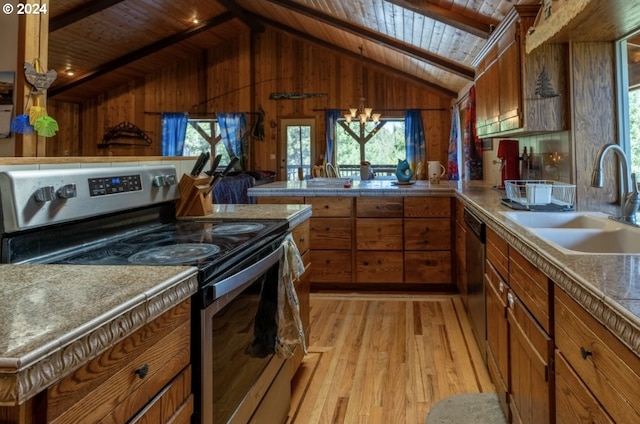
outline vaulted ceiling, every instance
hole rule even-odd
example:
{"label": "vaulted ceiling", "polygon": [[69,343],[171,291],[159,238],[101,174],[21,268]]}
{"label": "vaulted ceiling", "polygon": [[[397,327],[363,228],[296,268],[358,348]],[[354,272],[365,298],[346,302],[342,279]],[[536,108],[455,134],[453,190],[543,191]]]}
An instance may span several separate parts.
{"label": "vaulted ceiling", "polygon": [[262,31],[267,27],[271,27],[353,58],[361,59],[360,47],[366,64],[406,77],[442,93],[453,97],[475,77],[471,64],[492,30],[504,17],[515,3],[540,3],[536,0],[179,0],[56,0],[50,3],[49,18],[49,67],[58,70],[58,77],[49,91],[49,97],[58,100],[79,102],[154,71],[168,63],[183,60],[236,36],[241,31]]}

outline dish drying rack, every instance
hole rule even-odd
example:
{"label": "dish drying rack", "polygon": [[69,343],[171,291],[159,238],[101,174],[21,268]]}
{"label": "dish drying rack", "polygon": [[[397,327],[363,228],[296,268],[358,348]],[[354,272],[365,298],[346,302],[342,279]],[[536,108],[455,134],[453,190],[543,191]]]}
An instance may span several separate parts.
{"label": "dish drying rack", "polygon": [[501,199],[502,203],[514,209],[527,210],[554,211],[562,211],[573,210],[575,201],[576,186],[561,182],[550,180],[506,180],[505,185],[506,199]]}

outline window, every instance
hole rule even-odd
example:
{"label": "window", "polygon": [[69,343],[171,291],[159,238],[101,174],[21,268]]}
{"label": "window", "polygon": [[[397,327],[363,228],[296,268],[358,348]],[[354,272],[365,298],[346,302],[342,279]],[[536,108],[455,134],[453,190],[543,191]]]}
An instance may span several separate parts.
{"label": "window", "polygon": [[[207,151],[211,152],[212,158],[221,153],[220,167],[228,164],[230,160],[228,153],[220,139],[220,130],[216,120],[212,119],[188,119],[184,147],[183,152],[183,156],[197,156],[201,153]],[[216,147],[211,151],[212,144]]]}
{"label": "window", "polygon": [[619,93],[618,97],[619,123],[618,131],[620,135],[620,144],[628,154],[631,162],[631,172],[635,172],[640,177],[640,32],[618,42],[617,46]]}
{"label": "window", "polygon": [[[405,124],[404,119],[386,119],[382,121],[383,125],[377,127],[373,122],[367,122],[364,127],[361,133],[360,122],[353,121],[349,124],[343,119],[336,124],[335,162],[339,168],[341,177],[359,176],[361,161],[369,161],[378,178],[388,176],[395,176],[395,171],[398,159],[406,159],[405,140]],[[348,126],[353,134],[346,130],[343,125]]]}
{"label": "window", "polygon": [[283,119],[281,123],[283,130],[282,151],[285,153],[282,159],[283,167],[286,171],[286,181],[296,181],[300,179],[309,179],[311,175],[311,147],[313,144],[315,121],[314,119]]}

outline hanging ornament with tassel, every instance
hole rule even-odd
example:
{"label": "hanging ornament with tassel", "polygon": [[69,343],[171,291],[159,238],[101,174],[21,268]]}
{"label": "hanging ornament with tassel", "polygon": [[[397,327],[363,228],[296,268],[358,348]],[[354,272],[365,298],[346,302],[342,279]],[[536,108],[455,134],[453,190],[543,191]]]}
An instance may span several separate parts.
{"label": "hanging ornament with tassel", "polygon": [[42,72],[39,59],[35,59],[33,64],[25,62],[24,67],[26,80],[33,88],[31,92],[31,98],[35,99],[34,103],[28,110],[28,115],[18,115],[13,121],[10,128],[17,133],[26,134],[32,133],[35,130],[39,136],[48,137],[54,136],[59,129],[58,124],[54,118],[48,116],[46,109],[40,105],[40,98],[54,81],[57,76],[56,71],[52,69],[44,73]]}

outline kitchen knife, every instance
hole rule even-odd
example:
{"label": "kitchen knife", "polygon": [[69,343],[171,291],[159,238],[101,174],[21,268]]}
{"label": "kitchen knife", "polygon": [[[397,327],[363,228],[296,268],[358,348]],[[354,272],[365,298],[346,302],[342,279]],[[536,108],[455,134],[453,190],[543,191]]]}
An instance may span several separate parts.
{"label": "kitchen knife", "polygon": [[198,170],[203,166],[204,152],[198,156],[198,157],[191,171],[191,175],[193,176],[197,176],[199,174]]}
{"label": "kitchen knife", "polygon": [[214,159],[212,164],[210,170],[206,172],[207,175],[212,176],[217,168],[221,160],[222,156],[221,154],[218,154]]}
{"label": "kitchen knife", "polygon": [[209,160],[210,156],[210,154],[207,150],[207,152],[204,152],[204,154],[202,162],[200,164],[198,169],[197,170],[197,175],[199,176],[202,172],[204,168]]}
{"label": "kitchen knife", "polygon": [[208,194],[231,170],[234,166],[239,160],[238,156],[234,156],[230,161],[229,163],[222,173],[216,173],[216,175],[211,179],[210,183],[210,187],[206,194]]}

